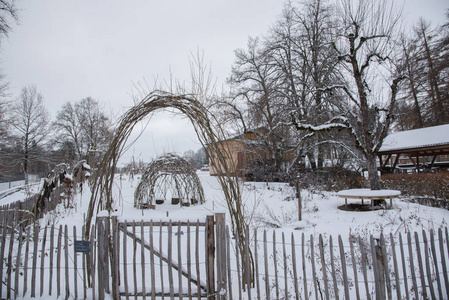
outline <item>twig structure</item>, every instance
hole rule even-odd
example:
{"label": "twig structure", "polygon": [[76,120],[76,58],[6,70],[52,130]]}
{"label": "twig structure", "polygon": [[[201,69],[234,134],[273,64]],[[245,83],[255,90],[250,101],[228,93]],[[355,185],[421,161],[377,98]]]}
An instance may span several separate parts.
{"label": "twig structure", "polygon": [[144,173],[134,194],[134,206],[143,209],[155,209],[154,203],[159,204],[158,201],[164,201],[169,190],[172,192],[172,199],[178,199],[181,206],[188,206],[191,204],[204,203],[204,191],[198,176],[194,168],[186,159],[174,154],[169,153],[155,159],[148,167]]}

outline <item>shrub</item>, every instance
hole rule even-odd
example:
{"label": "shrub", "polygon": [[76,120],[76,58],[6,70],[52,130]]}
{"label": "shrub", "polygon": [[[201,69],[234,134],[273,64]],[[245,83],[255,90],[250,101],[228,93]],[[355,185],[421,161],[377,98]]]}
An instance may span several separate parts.
{"label": "shrub", "polygon": [[297,171],[296,176],[292,176],[290,180],[291,184],[296,184],[296,178],[299,178],[301,188],[313,188],[326,191],[336,191],[353,188],[361,188],[366,187],[367,183],[365,179],[357,172],[338,167],[327,167],[329,168],[315,169],[302,169]]}
{"label": "shrub", "polygon": [[381,180],[382,188],[400,190],[402,194],[409,197],[411,202],[416,202],[421,204],[449,209],[449,173],[445,173],[428,173],[406,174],[386,174],[381,176]]}

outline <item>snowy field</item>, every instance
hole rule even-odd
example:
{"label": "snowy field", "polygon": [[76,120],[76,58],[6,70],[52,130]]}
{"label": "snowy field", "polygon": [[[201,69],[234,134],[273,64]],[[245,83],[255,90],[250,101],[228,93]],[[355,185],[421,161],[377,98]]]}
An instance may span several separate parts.
{"label": "snowy field", "polygon": [[[447,226],[447,221],[449,214],[447,210],[423,206],[411,203],[401,198],[393,200],[393,209],[361,212],[339,210],[337,206],[344,205],[344,199],[338,198],[336,193],[332,193],[309,190],[301,190],[301,197],[303,202],[302,221],[298,221],[298,205],[295,196],[295,190],[287,184],[281,183],[260,183],[248,182],[242,184],[243,190],[243,204],[247,220],[252,230],[275,230],[278,238],[282,232],[288,237],[292,232],[304,233],[306,237],[312,235],[316,241],[321,233],[326,242],[331,234],[335,239],[339,234],[346,242],[350,234],[362,237],[366,237],[371,234],[375,236],[382,232],[387,235],[391,233],[396,237],[401,233],[442,228]],[[187,207],[181,207],[177,205],[171,205],[168,198],[164,204],[156,206],[156,210],[141,210],[134,208],[134,191],[139,182],[140,176],[136,176],[132,179],[127,176],[117,176],[115,183],[115,190],[114,194],[116,214],[121,221],[168,221],[205,220],[205,216],[228,211],[217,178],[211,176],[206,172],[198,172],[199,176],[203,186],[206,200],[204,204]],[[42,226],[49,225],[75,225],[79,226],[83,225],[91,194],[89,188],[84,188],[83,192],[75,194],[73,204],[70,208],[65,210],[62,205],[58,206],[57,210],[49,213],[40,221]],[[7,195],[0,199],[0,205],[20,200],[26,197],[25,189],[19,188],[14,192],[9,188]],[[270,275],[275,274],[275,269],[270,264]],[[187,242],[187,236],[183,235],[182,240],[184,246]],[[128,251],[132,253],[131,242]],[[186,253],[182,253],[184,262]],[[227,213],[228,224],[231,224]],[[313,288],[310,282],[309,291]],[[37,185],[32,188],[37,191]],[[137,277],[142,276],[138,271]],[[91,296],[91,289],[87,297]],[[233,286],[237,287],[236,281]]]}
{"label": "snowy field", "polygon": [[[402,198],[393,200],[393,209],[362,212],[344,211],[337,208],[344,203],[344,199],[338,198],[336,193],[307,190],[301,190],[301,197],[303,202],[302,221],[298,221],[298,205],[294,189],[284,183],[263,183],[245,182],[243,186],[243,203],[248,222],[252,229],[278,229],[288,233],[294,230],[299,230],[307,235],[340,235],[344,238],[351,232],[355,234],[377,234],[381,232],[396,235],[400,232],[428,230],[447,226],[449,215],[448,210],[424,206],[408,202]],[[134,191],[139,182],[140,176],[136,176],[132,179],[127,176],[117,177],[115,181],[115,202],[116,213],[121,220],[133,221],[148,220],[203,220],[205,216],[227,211],[226,204],[218,182],[215,177],[209,176],[208,172],[198,172],[199,176],[203,186],[206,200],[205,204],[188,207],[181,207],[177,205],[171,205],[168,198],[164,204],[156,206],[156,210],[139,210],[133,207],[134,201]],[[65,212],[61,207],[56,212],[48,214],[41,222],[51,225],[83,225],[91,194],[86,187],[83,192],[75,195],[74,206]],[[19,189],[6,196],[7,190],[0,191],[0,196],[4,195],[0,200],[0,205],[6,204],[23,199],[27,196],[26,189]],[[37,191],[40,185],[33,185],[32,191]]]}

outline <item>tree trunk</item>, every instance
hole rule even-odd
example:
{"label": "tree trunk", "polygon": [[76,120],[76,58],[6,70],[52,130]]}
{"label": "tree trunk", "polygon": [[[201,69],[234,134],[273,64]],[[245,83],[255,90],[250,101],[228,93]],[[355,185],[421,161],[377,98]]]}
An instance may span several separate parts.
{"label": "tree trunk", "polygon": [[375,154],[371,154],[366,157],[368,172],[370,187],[371,190],[379,190],[381,189],[380,184],[380,178],[378,173],[377,164],[377,159]]}

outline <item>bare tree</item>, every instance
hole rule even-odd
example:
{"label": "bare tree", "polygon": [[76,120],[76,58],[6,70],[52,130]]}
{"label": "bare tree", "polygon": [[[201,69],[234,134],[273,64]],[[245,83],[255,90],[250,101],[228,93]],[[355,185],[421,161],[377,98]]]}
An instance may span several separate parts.
{"label": "bare tree", "polygon": [[99,102],[90,97],[88,97],[74,103],[67,102],[57,114],[57,119],[54,123],[54,127],[58,128],[59,134],[57,140],[61,148],[68,150],[75,149],[75,156],[73,160],[87,159],[89,164],[95,165],[94,159],[98,154],[106,149],[112,134],[111,129],[112,125],[110,120],[100,106]]}
{"label": "bare tree", "polygon": [[371,189],[380,189],[380,183],[377,168],[377,153],[388,131],[393,118],[400,82],[406,78],[397,71],[397,62],[396,42],[398,38],[401,13],[394,7],[393,3],[386,0],[353,2],[349,0],[342,0],[338,2],[337,10],[340,20],[338,37],[331,43],[338,54],[340,71],[343,76],[340,84],[330,85],[321,90],[332,93],[341,92],[339,100],[334,103],[336,113],[331,120],[320,126],[297,123],[298,128],[316,132],[327,131],[333,129],[348,129],[355,145],[365,159]]}
{"label": "bare tree", "polygon": [[[284,115],[288,116],[293,112],[296,118],[304,122],[315,124],[321,124],[329,119],[329,102],[332,97],[328,94],[322,92],[322,88],[338,81],[336,66],[338,61],[336,53],[330,42],[335,34],[335,23],[333,15],[333,7],[325,0],[310,0],[299,2],[297,6],[290,3],[286,6],[283,16],[273,29],[269,41],[271,52],[277,68],[276,76],[280,77],[280,83],[277,88],[279,93],[285,98],[285,108],[289,111]],[[323,133],[309,135],[296,131],[293,145],[297,146],[293,164],[306,155],[314,168],[323,166],[326,146],[323,142],[330,138]]]}
{"label": "bare tree", "polygon": [[48,136],[49,131],[48,127],[49,119],[49,115],[44,105],[43,98],[41,94],[37,90],[36,86],[32,85],[23,88],[19,96],[12,107],[11,112],[11,124],[18,151],[15,162],[20,164],[24,173],[25,183],[28,186],[28,176],[31,163],[37,161],[45,159],[41,156],[42,150],[40,147]]}
{"label": "bare tree", "polygon": [[[284,107],[285,107],[284,98],[277,93],[276,87],[279,83],[278,78],[275,74],[276,69],[274,64],[273,57],[265,46],[260,43],[259,39],[250,39],[248,43],[248,50],[245,51],[240,49],[235,51],[236,61],[232,70],[232,75],[228,81],[233,87],[233,93],[228,103],[228,107],[232,108],[231,111],[239,113],[235,116],[241,116],[243,125],[245,129],[252,130],[255,134],[259,135],[259,139],[264,142],[263,147],[268,151],[271,162],[267,162],[277,171],[281,166],[282,156],[284,149],[282,141],[282,126],[279,126],[283,119]],[[239,111],[238,104],[234,103],[236,99],[244,103],[245,113]]]}
{"label": "bare tree", "polygon": [[[0,39],[8,35],[11,30],[11,20],[17,22],[18,22],[18,11],[15,5],[15,0],[10,1],[0,0]],[[3,140],[6,136],[8,127],[7,116],[7,109],[10,102],[6,99],[7,93],[8,84],[4,75],[0,69],[0,148]]]}
{"label": "bare tree", "polygon": [[11,19],[18,23],[18,10],[16,6],[15,5],[15,1],[13,0],[8,1],[6,0],[0,0],[0,36],[8,36],[8,33],[11,31],[10,20]]}

